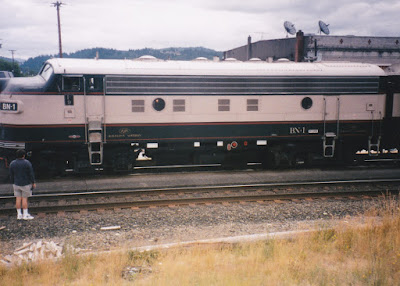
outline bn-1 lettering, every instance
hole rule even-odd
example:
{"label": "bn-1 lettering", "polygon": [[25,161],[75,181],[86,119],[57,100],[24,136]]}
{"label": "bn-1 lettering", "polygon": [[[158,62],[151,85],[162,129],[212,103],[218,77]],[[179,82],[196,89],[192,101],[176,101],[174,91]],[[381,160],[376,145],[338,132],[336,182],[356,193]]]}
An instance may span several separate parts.
{"label": "bn-1 lettering", "polygon": [[18,109],[17,103],[14,103],[2,102],[0,106],[0,109],[4,111],[17,111]]}
{"label": "bn-1 lettering", "polygon": [[289,127],[289,134],[305,134],[306,132],[306,127]]}

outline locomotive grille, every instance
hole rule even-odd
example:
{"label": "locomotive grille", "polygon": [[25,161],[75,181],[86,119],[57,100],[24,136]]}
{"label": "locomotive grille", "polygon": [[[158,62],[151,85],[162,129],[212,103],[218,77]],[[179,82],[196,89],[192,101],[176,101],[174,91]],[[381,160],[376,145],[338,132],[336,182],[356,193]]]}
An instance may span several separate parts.
{"label": "locomotive grille", "polygon": [[304,94],[311,95],[316,94],[320,95],[349,94],[374,94],[378,93],[379,83],[379,77],[247,77],[201,76],[106,76],[106,94],[133,95],[139,94],[142,95],[247,95],[300,95]]}

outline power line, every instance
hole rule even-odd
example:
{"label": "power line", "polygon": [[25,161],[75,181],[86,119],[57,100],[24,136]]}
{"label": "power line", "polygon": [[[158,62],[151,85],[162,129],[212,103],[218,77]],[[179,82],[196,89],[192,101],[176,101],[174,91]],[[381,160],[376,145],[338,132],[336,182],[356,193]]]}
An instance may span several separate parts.
{"label": "power line", "polygon": [[59,43],[59,57],[62,58],[62,49],[61,32],[60,15],[60,7],[65,4],[63,3],[58,1],[53,3],[52,3],[55,8],[56,6],[57,10],[58,27]]}

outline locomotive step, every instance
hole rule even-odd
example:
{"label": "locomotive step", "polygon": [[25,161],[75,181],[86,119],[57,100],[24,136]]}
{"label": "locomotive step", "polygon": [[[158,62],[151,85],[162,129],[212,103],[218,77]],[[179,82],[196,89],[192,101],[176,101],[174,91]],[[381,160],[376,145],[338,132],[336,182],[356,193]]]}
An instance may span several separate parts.
{"label": "locomotive step", "polygon": [[89,142],[92,143],[97,143],[102,142],[102,134],[99,132],[93,132],[89,134]]}
{"label": "locomotive step", "polygon": [[102,130],[102,122],[100,121],[89,121],[88,124],[88,130],[91,131],[97,131]]}

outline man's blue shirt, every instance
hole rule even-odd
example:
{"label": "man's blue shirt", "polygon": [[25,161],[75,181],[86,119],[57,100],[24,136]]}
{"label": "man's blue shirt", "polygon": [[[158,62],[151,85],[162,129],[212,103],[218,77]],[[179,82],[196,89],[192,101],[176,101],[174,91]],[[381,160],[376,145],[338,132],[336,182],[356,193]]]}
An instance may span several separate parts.
{"label": "man's blue shirt", "polygon": [[19,186],[24,186],[35,183],[34,173],[33,170],[32,165],[28,160],[24,159],[16,159],[11,162],[9,170],[10,172],[10,176],[12,184]]}

